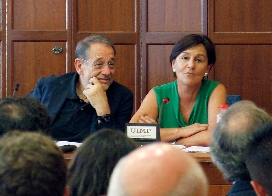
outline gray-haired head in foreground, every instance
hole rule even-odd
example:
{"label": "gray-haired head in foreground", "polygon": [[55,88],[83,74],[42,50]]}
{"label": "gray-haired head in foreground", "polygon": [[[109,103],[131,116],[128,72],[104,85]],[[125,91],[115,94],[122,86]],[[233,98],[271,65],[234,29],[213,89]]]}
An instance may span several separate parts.
{"label": "gray-haired head in foreground", "polygon": [[10,131],[0,138],[0,185],[0,194],[10,196],[34,196],[38,195],[47,196],[63,196],[66,189],[66,179],[67,165],[62,152],[52,139],[52,138],[41,133],[33,132]]}
{"label": "gray-haired head in foreground", "polygon": [[267,195],[272,195],[272,167],[271,169],[272,161],[272,150],[271,152],[272,146],[272,122],[268,123],[262,128],[256,132],[255,131],[253,139],[250,143],[249,149],[247,153],[246,164],[253,182],[251,183],[255,183],[255,192],[261,192],[260,185],[264,189]]}
{"label": "gray-haired head in foreground", "polygon": [[210,148],[211,152],[211,156],[213,161],[218,168],[223,172],[225,179],[231,182],[238,180],[250,180],[250,176],[245,164],[245,160],[246,152],[248,148],[248,144],[252,137],[252,134],[271,120],[271,116],[263,109],[258,107],[251,101],[246,100],[242,100],[231,105],[223,116],[220,122],[216,126],[212,136]]}
{"label": "gray-haired head in foreground", "polygon": [[51,126],[50,122],[51,120],[47,109],[45,105],[41,103],[37,100],[33,98],[23,96],[21,97],[7,97],[0,100],[0,135],[2,135],[9,131],[14,130],[27,131],[36,132],[40,132],[49,135],[51,134]]}

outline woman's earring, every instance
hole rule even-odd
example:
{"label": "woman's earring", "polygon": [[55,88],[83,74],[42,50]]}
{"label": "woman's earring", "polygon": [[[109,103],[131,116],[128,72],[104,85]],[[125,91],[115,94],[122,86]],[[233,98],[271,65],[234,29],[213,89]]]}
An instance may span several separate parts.
{"label": "woman's earring", "polygon": [[176,71],[176,69],[174,67],[173,70],[174,74]]}
{"label": "woman's earring", "polygon": [[204,77],[207,77],[208,75],[207,71],[204,75]]}

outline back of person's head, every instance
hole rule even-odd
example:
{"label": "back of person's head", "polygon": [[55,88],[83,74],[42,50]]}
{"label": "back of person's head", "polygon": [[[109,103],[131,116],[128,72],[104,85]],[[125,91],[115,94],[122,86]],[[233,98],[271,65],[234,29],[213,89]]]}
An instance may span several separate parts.
{"label": "back of person's head", "polygon": [[107,196],[136,196],[140,195],[151,196],[208,196],[208,182],[206,176],[198,162],[192,156],[169,144],[165,143],[154,143],[138,148],[120,160],[114,169],[110,181],[108,192]]}
{"label": "back of person's head", "polygon": [[96,44],[96,43],[100,44],[104,44],[111,47],[114,51],[114,55],[116,55],[116,50],[113,42],[108,38],[104,36],[98,34],[94,34],[92,35],[91,35],[78,42],[76,47],[75,56],[76,58],[80,58],[83,59],[88,60],[88,58],[89,50],[92,44]]}
{"label": "back of person's head", "polygon": [[270,122],[264,127],[254,133],[252,141],[251,141],[249,146],[246,160],[246,164],[248,168],[252,181],[251,183],[253,186],[256,193],[261,196],[268,195],[272,196],[272,167],[271,169],[272,163],[272,122]]}
{"label": "back of person's head", "polygon": [[270,115],[264,110],[258,107],[251,101],[246,100],[242,100],[231,105],[228,109],[223,115],[221,120],[216,126],[213,132],[210,147],[212,160],[223,173],[225,179],[231,182],[238,180],[250,180],[250,176],[245,164],[246,152],[248,148],[248,144],[253,133],[257,131],[261,127],[271,120]]}
{"label": "back of person's head", "polygon": [[173,48],[170,57],[170,62],[171,64],[173,60],[175,60],[178,55],[182,52],[190,48],[200,44],[203,44],[207,52],[208,61],[208,65],[212,65],[215,64],[216,60],[216,56],[214,43],[210,40],[207,36],[198,34],[190,34],[183,37],[177,42],[176,43]]}
{"label": "back of person's head", "polygon": [[69,181],[68,182],[72,195],[101,195],[106,194],[110,178],[112,171],[119,159],[138,147],[138,144],[133,140],[120,131],[108,129],[103,129],[86,138],[82,144],[76,151],[69,167],[68,176]]}
{"label": "back of person's head", "polygon": [[65,192],[67,166],[62,153],[50,137],[40,133],[14,131],[10,131],[3,136],[0,140],[0,191],[1,195],[16,196],[35,196],[39,195],[48,196],[63,196]]}
{"label": "back of person's head", "polygon": [[0,136],[7,132],[11,130],[29,131],[34,132],[41,132],[45,134],[50,135],[51,131],[50,117],[46,107],[41,103],[33,98],[27,97],[8,97],[1,100],[0,105]]}

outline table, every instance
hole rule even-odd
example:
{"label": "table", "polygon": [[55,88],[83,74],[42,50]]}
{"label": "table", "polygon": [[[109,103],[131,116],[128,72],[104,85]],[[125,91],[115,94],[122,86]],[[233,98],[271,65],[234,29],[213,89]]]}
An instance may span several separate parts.
{"label": "table", "polygon": [[[198,160],[198,161],[201,165],[207,176],[209,181],[209,196],[225,196],[231,187],[231,184],[227,182],[223,179],[222,174],[212,162],[210,157],[210,153],[188,153],[191,155]],[[65,153],[64,156],[67,163],[68,164],[69,164],[73,156],[73,153]]]}
{"label": "table", "polygon": [[224,196],[227,194],[231,187],[231,184],[224,180],[221,172],[212,162],[211,160],[210,153],[188,153],[191,155],[198,160],[198,161],[201,165],[207,176],[209,181],[209,196]]}

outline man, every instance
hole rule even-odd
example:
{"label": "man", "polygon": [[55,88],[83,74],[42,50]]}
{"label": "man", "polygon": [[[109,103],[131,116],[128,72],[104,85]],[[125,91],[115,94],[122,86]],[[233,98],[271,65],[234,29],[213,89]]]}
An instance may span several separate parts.
{"label": "man", "polygon": [[140,195],[157,196],[208,196],[208,181],[201,167],[198,163],[192,156],[169,144],[165,143],[153,143],[137,149],[120,160],[114,169],[111,177],[107,196],[136,196]]}
{"label": "man", "polygon": [[52,135],[54,139],[67,141],[82,142],[86,137],[102,128],[111,128],[125,131],[125,123],[129,122],[132,113],[133,105],[133,94],[129,89],[114,81],[113,78],[116,68],[115,61],[115,56],[116,52],[113,43],[106,37],[99,35],[92,35],[79,42],[76,48],[76,57],[74,65],[77,72],[69,73],[59,76],[50,76],[47,78],[41,78],[33,91],[28,95],[40,101],[47,106],[52,120]]}
{"label": "man", "polygon": [[34,196],[38,195],[47,196],[69,196],[69,190],[66,186],[66,176],[67,168],[65,160],[62,153],[49,136],[40,133],[28,132],[10,131],[3,136],[0,140],[0,185],[1,183],[0,190],[1,195],[16,196]]}
{"label": "man", "polygon": [[1,100],[0,103],[0,136],[7,132],[11,130],[29,131],[36,132],[41,132],[45,134],[50,135],[51,131],[50,118],[47,109],[43,104],[36,100],[32,98],[26,97],[8,97]]}
{"label": "man", "polygon": [[246,164],[248,168],[251,178],[252,179],[251,184],[253,187],[258,196],[272,196],[272,167],[271,169],[272,162],[272,123],[270,122],[262,129],[261,129],[254,134],[253,139],[250,143],[246,160]]}
{"label": "man", "polygon": [[228,194],[230,196],[240,196],[244,195],[251,196],[256,195],[250,183],[251,178],[245,164],[246,152],[249,146],[248,144],[254,132],[271,120],[270,115],[262,109],[257,107],[253,102],[245,100],[234,103],[231,105],[223,115],[220,121],[217,125],[213,133],[212,138],[210,149],[211,151],[211,157],[216,166],[221,170],[226,180],[233,183],[232,187]]}

